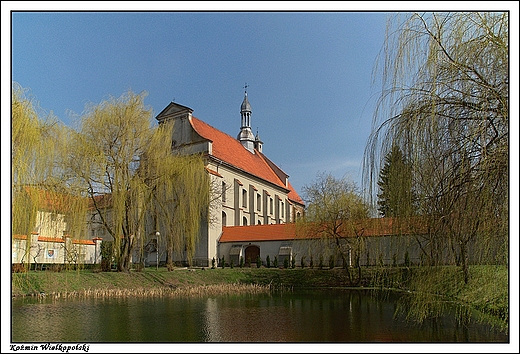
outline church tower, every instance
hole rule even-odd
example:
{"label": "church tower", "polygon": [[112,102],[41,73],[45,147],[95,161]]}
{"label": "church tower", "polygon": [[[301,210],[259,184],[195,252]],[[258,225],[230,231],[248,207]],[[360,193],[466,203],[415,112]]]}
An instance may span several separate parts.
{"label": "church tower", "polygon": [[247,91],[245,91],[244,99],[241,105],[241,125],[240,132],[237,137],[237,138],[241,143],[244,147],[252,153],[254,153],[255,143],[255,137],[251,129],[251,106],[248,100]]}

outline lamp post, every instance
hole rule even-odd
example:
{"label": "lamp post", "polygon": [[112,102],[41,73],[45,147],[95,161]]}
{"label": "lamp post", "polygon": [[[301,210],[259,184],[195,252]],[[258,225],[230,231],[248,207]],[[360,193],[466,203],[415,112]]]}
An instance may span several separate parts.
{"label": "lamp post", "polygon": [[158,270],[159,260],[159,240],[160,232],[156,231],[155,233],[156,237],[156,270]]}

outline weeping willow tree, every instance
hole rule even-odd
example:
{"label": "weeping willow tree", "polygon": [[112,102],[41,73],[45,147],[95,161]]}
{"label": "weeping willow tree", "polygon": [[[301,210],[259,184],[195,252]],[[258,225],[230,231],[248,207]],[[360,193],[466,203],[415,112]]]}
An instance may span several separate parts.
{"label": "weeping willow tree", "polygon": [[80,127],[72,139],[68,160],[69,173],[83,185],[90,199],[93,214],[92,223],[99,223],[113,241],[113,257],[119,271],[126,271],[130,269],[134,250],[144,262],[144,247],[150,235],[160,232],[172,260],[174,248],[185,250],[188,260],[192,258],[199,230],[201,217],[207,201],[204,167],[200,156],[183,157],[173,155],[171,151],[171,126],[152,127],[151,110],[143,104],[146,93],[136,94],[130,91],[118,98],[110,97],[99,104],[88,106],[80,120]]}
{"label": "weeping willow tree", "polygon": [[168,269],[172,269],[176,260],[185,261],[191,266],[193,259],[202,224],[208,220],[210,197],[211,192],[209,177],[204,167],[204,162],[202,156],[198,154],[190,155],[181,155],[172,153],[171,147],[174,122],[168,121],[158,126],[154,133],[146,153],[145,163],[142,164],[140,174],[144,176],[151,193],[151,203],[147,226],[147,234],[151,235],[158,231],[161,236],[156,240],[157,244],[162,240],[166,255]]}
{"label": "weeping willow tree", "polygon": [[[365,158],[369,186],[373,186],[381,159],[393,145],[399,146],[412,168],[412,182],[420,212],[428,222],[435,246],[428,258],[433,265],[447,257],[467,269],[469,245],[473,245],[474,262],[506,263],[507,254],[501,245],[507,244],[508,222],[508,19],[507,13],[435,13],[431,14],[413,14],[394,31],[390,32],[386,43],[382,74],[383,92],[376,114],[374,129],[367,147]],[[494,246],[495,254],[483,254],[490,246]]]}
{"label": "weeping willow tree", "polygon": [[129,92],[118,98],[111,97],[97,105],[92,104],[87,106],[81,117],[79,131],[72,136],[68,162],[70,172],[84,187],[91,201],[93,212],[97,217],[96,222],[100,223],[114,241],[114,257],[119,271],[129,270],[132,249],[135,241],[140,235],[142,227],[145,201],[147,197],[147,186],[137,173],[139,163],[151,136],[151,110],[146,108],[143,103],[144,95],[137,95]]}
{"label": "weeping willow tree", "polygon": [[33,256],[35,262],[38,252],[33,250],[38,245],[32,245],[30,235],[35,233],[48,237],[62,236],[66,234],[76,238],[81,238],[84,234],[84,219],[86,211],[86,205],[85,200],[75,187],[66,177],[66,172],[63,166],[63,154],[66,150],[68,129],[57,121],[52,114],[42,118],[43,114],[34,100],[18,83],[12,83],[12,173],[11,177],[12,191],[12,236],[21,235],[27,239],[25,254],[22,259],[28,263]]}
{"label": "weeping willow tree", "polygon": [[[396,16],[390,20],[387,29],[387,39],[375,72],[381,74],[383,88],[374,117],[374,127],[365,151],[365,181],[372,196],[376,188],[376,178],[384,157],[395,146],[399,147],[411,167],[411,181],[414,192],[413,202],[429,231],[421,240],[425,263],[430,265],[453,264],[460,266],[464,285],[470,281],[469,264],[508,264],[508,174],[509,100],[508,31],[509,21],[507,13],[459,13],[441,13],[407,14],[403,20]],[[407,183],[393,188],[409,188]],[[433,285],[425,282],[422,287]]]}

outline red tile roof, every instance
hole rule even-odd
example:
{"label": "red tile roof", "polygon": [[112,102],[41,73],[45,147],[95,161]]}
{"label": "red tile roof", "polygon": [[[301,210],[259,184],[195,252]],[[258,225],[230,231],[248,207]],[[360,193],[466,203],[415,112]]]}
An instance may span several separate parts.
{"label": "red tile roof", "polygon": [[269,165],[266,157],[256,149],[254,154],[249,151],[236,139],[227,134],[192,116],[190,122],[194,130],[202,137],[212,142],[212,156],[248,173],[258,177],[275,185],[289,190],[289,199],[303,205],[304,203],[298,194],[290,184],[285,185],[285,180],[281,180]]}
{"label": "red tile roof", "polygon": [[[277,224],[223,227],[222,235],[218,242],[231,242],[274,241],[291,240],[309,238],[318,238],[321,236],[312,233],[320,232],[320,228],[306,229],[303,226],[297,230],[296,224],[292,223],[288,224]],[[368,237],[420,234],[426,233],[425,225],[420,223],[418,219],[376,218],[359,221],[343,233],[344,237],[355,237],[357,232],[358,236]]]}
{"label": "red tile roof", "polygon": [[256,241],[274,241],[291,240],[295,239],[295,234],[296,226],[293,222],[289,224],[272,224],[262,225],[240,226],[222,227],[222,234],[219,242],[238,242],[249,241],[247,242]]}
{"label": "red tile roof", "polygon": [[[38,236],[38,241],[43,242],[65,243],[64,239],[60,237],[56,237]],[[95,239],[91,240],[74,239],[72,240],[73,244],[77,244],[94,245],[95,243]],[[27,235],[22,235],[16,234],[12,236],[15,239],[20,239],[25,240],[27,239]]]}

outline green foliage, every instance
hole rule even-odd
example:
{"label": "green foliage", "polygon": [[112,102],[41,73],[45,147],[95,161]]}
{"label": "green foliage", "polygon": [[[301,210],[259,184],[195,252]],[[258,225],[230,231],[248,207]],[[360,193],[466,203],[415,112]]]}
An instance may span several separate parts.
{"label": "green foliage", "polygon": [[275,268],[278,268],[278,259],[276,255],[274,258],[273,265]]}
{"label": "green foliage", "polygon": [[262,264],[262,261],[260,257],[261,256],[257,256],[256,262],[257,268],[260,268]]}
{"label": "green foliage", "polygon": [[408,250],[406,250],[404,257],[404,265],[405,267],[409,267],[410,265],[410,258]]}
{"label": "green foliage", "polygon": [[312,269],[314,265],[314,262],[312,254],[310,257],[309,267]]}
{"label": "green foliage", "polygon": [[240,268],[243,268],[244,266],[244,258],[242,255],[240,258],[239,265],[240,263]]}
{"label": "green foliage", "polygon": [[267,255],[266,260],[266,267],[269,268],[271,267],[271,264],[270,257],[271,256]]}
{"label": "green foliage", "polygon": [[220,264],[221,262],[221,266],[223,270],[225,267],[225,256],[222,256],[221,260]]}
{"label": "green foliage", "polygon": [[296,260],[295,257],[292,257],[291,260],[291,268],[294,269],[295,267]]}
{"label": "green foliage", "polygon": [[100,251],[101,255],[101,269],[103,272],[107,272],[111,271],[111,266],[113,261],[114,251],[114,242],[110,241],[105,241],[101,243]]}
{"label": "green foliage", "polygon": [[289,268],[289,261],[288,257],[285,257],[284,259],[283,266],[285,269]]}
{"label": "green foliage", "polygon": [[377,196],[378,211],[382,217],[409,216],[413,214],[413,205],[412,182],[411,168],[405,157],[398,146],[394,145],[389,153],[385,156],[384,165],[380,172],[378,184],[380,192]]}
{"label": "green foliage", "polygon": [[303,256],[300,258],[300,265],[302,269],[305,267],[305,258],[307,257]]}
{"label": "green foliage", "polygon": [[322,254],[320,254],[319,258],[319,262],[318,267],[320,270],[323,269],[324,265],[324,258]]}
{"label": "green foliage", "polygon": [[212,260],[211,264],[212,262],[212,267],[210,268],[215,269],[216,267],[216,261],[214,256],[212,259]]}

